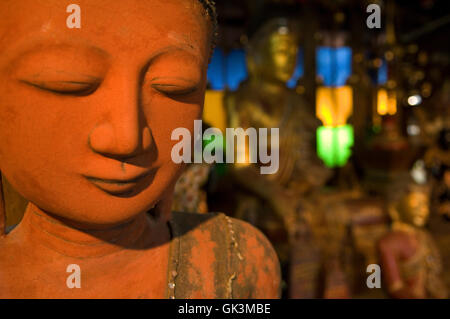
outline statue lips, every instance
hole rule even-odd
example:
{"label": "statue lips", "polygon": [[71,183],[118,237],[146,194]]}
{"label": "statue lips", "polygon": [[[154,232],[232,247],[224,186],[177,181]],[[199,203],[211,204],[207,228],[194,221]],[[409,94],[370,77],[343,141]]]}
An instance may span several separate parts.
{"label": "statue lips", "polygon": [[136,176],[127,178],[101,178],[97,177],[85,176],[87,180],[88,180],[98,188],[102,190],[111,195],[118,196],[125,196],[130,195],[134,193],[138,190],[142,190],[144,188],[142,186],[150,184],[154,178],[157,170],[153,169]]}

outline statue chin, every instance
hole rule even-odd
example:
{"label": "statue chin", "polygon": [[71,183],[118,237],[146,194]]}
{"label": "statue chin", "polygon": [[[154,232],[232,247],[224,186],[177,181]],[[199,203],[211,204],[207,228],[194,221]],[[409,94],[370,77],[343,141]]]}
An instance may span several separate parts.
{"label": "statue chin", "polygon": [[418,216],[417,216],[413,218],[413,224],[417,227],[421,227],[425,226],[426,222],[426,219],[422,217]]}

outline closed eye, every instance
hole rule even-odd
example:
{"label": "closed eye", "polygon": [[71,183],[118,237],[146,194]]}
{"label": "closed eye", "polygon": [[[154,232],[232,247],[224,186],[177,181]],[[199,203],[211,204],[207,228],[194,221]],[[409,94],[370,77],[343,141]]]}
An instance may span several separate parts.
{"label": "closed eye", "polygon": [[84,96],[92,94],[100,85],[100,81],[91,82],[69,81],[32,81],[22,80],[22,82],[28,85],[33,86],[39,89],[62,95],[67,95]]}
{"label": "closed eye", "polygon": [[162,76],[152,78],[150,82],[150,86],[157,91],[161,93],[170,97],[182,97],[187,96],[199,90],[200,85],[198,80],[193,79],[180,76]]}
{"label": "closed eye", "polygon": [[170,84],[156,84],[156,83],[151,85],[154,89],[163,94],[171,96],[184,96],[193,93],[198,90],[198,86],[187,86],[189,87]]}

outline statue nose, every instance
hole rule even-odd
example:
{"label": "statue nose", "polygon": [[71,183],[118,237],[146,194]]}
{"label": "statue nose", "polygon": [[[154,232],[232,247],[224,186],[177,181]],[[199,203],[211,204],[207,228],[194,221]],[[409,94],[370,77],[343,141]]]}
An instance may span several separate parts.
{"label": "statue nose", "polygon": [[140,71],[136,68],[127,66],[126,68],[118,68],[110,72],[109,76],[103,82],[103,86],[99,92],[99,99],[101,104],[98,109],[97,118],[101,119],[94,126],[89,135],[89,146],[95,152],[110,157],[114,157],[120,159],[128,159],[147,152],[153,145],[153,136],[143,109],[141,95],[141,86]]}
{"label": "statue nose", "polygon": [[95,152],[106,156],[124,158],[128,158],[136,156],[149,150],[152,144],[153,140],[150,128],[147,126],[142,127],[138,125],[134,126],[126,123],[127,122],[120,122],[115,125],[109,122],[104,122],[94,128],[89,137],[89,147]]}

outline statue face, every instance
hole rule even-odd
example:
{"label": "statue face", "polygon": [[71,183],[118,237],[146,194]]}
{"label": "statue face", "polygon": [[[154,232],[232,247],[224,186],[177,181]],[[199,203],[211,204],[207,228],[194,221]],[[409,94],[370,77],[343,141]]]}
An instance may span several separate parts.
{"label": "statue face", "polygon": [[420,227],[424,226],[427,223],[430,212],[429,209],[429,198],[427,193],[418,191],[413,191],[406,196],[400,204],[399,210],[400,210],[402,216],[401,217],[404,221],[415,226]]}
{"label": "statue face", "polygon": [[125,1],[93,0],[77,0],[81,10],[81,29],[69,29],[66,25],[68,1],[3,0],[0,4],[0,97],[0,171],[22,195],[42,209],[72,221],[95,225],[113,224],[121,222],[149,209],[170,191],[182,168],[171,161],[171,148],[177,142],[170,139],[173,128],[184,127],[193,131],[193,121],[201,117],[206,81],[206,72],[210,49],[210,22],[202,13],[201,4],[195,0],[129,0]]}
{"label": "statue face", "polygon": [[252,41],[255,47],[251,50],[250,63],[252,65],[256,68],[259,77],[261,74],[263,78],[277,81],[285,83],[292,77],[296,67],[298,48],[297,34],[286,26],[277,26],[275,27],[269,22],[267,26],[263,28],[271,31],[261,31]]}
{"label": "statue face", "polygon": [[267,44],[266,52],[265,52],[267,60],[266,74],[270,74],[278,80],[286,83],[292,76],[296,67],[298,47],[297,46],[296,38],[293,34],[288,32],[286,28],[280,27],[280,32],[272,33]]}

